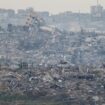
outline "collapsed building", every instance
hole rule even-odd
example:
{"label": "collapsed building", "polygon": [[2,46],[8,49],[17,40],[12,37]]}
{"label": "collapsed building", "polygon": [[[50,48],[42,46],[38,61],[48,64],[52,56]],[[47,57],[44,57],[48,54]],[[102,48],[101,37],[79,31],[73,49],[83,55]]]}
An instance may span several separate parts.
{"label": "collapsed building", "polygon": [[[5,30],[1,28],[0,35],[0,73],[0,92],[1,94],[6,92],[10,94],[10,95],[15,94],[25,95],[34,99],[38,97],[55,97],[56,99],[61,101],[63,98],[63,102],[67,102],[73,104],[77,102],[77,105],[86,103],[86,105],[93,105],[101,103],[104,104],[105,102],[105,82],[105,75],[104,77],[105,71],[104,72],[105,64],[105,54],[104,56],[105,50],[105,33],[92,31],[93,32],[88,32],[82,29],[78,32],[69,31],[63,31],[52,25],[45,22],[43,18],[36,14],[36,13],[32,11],[25,15],[26,19],[24,20],[24,24],[18,25],[10,24],[10,22]],[[23,11],[21,9],[20,13]]]}
{"label": "collapsed building", "polygon": [[92,31],[93,32],[88,32],[83,29],[82,29],[78,32],[72,32],[62,31],[60,30],[56,27],[47,23],[46,22],[46,21],[35,12],[32,10],[29,11],[31,12],[28,12],[24,20],[24,24],[19,25],[9,24],[8,25],[6,30],[2,30],[0,34],[1,39],[0,40],[0,59],[1,65],[3,61],[5,65],[9,65],[12,67],[17,67],[19,62],[25,62],[29,64],[30,65],[35,65],[33,66],[39,65],[43,65],[45,66],[50,65],[54,65],[58,64],[61,60],[67,61],[70,65],[74,64],[75,65],[84,65],[91,66],[89,65],[100,67],[105,62],[104,57],[105,59],[104,52],[104,44],[105,46],[104,39],[104,33],[100,33]]}

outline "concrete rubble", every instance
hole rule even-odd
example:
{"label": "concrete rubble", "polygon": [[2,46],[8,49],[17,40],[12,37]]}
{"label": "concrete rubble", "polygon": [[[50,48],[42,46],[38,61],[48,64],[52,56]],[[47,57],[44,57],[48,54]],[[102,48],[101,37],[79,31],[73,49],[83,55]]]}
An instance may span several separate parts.
{"label": "concrete rubble", "polygon": [[[36,68],[32,69],[25,69],[13,71],[8,69],[6,71],[5,69],[0,71],[0,93],[5,92],[13,94],[25,95],[31,97],[31,96],[35,99],[39,97],[56,97],[56,98],[61,96],[66,95],[66,98],[68,98],[68,102],[69,100],[72,104],[72,101],[76,102],[77,100],[79,104],[81,103],[85,103],[85,105],[99,105],[99,103],[105,103],[105,98],[104,100],[105,94],[105,79],[104,75],[105,73],[104,69],[98,70],[95,68],[91,69],[87,74],[84,69],[80,70],[76,70],[74,71],[70,68],[73,68],[70,64],[67,70],[67,68],[63,68],[55,67],[56,68],[45,67],[45,70],[42,70],[41,67]],[[66,101],[66,99],[64,100]]]}
{"label": "concrete rubble", "polygon": [[[5,24],[8,26],[0,30],[0,95],[6,93],[11,95],[16,94],[23,96],[24,95],[33,98],[33,99],[46,97],[49,98],[53,98],[56,100],[60,100],[68,105],[72,104],[73,105],[104,105],[105,103],[105,64],[105,32],[87,31],[81,28],[81,30],[77,32],[61,30],[57,27],[53,26],[52,24],[46,23],[45,18],[43,19],[35,14],[29,16],[27,24],[22,24],[17,24],[17,18],[15,17],[14,24],[11,22]],[[32,8],[25,11],[21,10],[17,11],[20,13],[13,16],[18,16],[18,18],[23,18],[24,22],[20,19],[23,23],[26,23],[23,17],[28,17],[26,13],[34,12]],[[9,10],[13,15],[14,11]],[[31,17],[31,23],[29,21]],[[3,11],[5,10],[0,10]],[[24,16],[23,15],[24,12]]]}

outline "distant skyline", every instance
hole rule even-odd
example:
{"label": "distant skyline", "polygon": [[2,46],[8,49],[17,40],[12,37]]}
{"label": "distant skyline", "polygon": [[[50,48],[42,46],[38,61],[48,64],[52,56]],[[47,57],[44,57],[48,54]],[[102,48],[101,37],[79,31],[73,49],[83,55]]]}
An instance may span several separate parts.
{"label": "distant skyline", "polygon": [[[48,11],[53,14],[55,14],[61,12],[69,11],[76,12],[80,11],[81,12],[90,12],[90,6],[95,5],[97,4],[97,0],[0,0],[0,8],[11,9],[16,9],[14,10],[21,9],[25,9],[31,7],[33,7],[35,11]],[[99,0],[99,2],[105,9],[105,0]]]}

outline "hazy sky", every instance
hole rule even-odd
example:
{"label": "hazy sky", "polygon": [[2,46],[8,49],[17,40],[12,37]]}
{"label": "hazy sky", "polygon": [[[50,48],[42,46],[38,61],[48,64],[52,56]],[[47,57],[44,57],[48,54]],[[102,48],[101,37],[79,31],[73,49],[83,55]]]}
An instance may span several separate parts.
{"label": "hazy sky", "polygon": [[[90,7],[91,5],[95,5],[97,2],[97,0],[0,0],[0,8],[7,8],[7,9],[9,8],[14,9],[16,10],[21,8],[22,9],[29,8],[27,7],[32,7],[37,11],[49,11],[51,13],[56,13],[66,11],[71,11],[78,12],[80,10],[82,12],[88,12],[90,11]],[[105,8],[105,0],[99,0],[100,4],[102,4]]]}

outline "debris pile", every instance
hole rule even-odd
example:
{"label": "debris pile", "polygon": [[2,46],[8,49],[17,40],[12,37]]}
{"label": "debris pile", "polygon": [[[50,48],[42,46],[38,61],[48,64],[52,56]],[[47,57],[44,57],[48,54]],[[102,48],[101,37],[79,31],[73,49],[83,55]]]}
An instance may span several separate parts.
{"label": "debris pile", "polygon": [[[66,101],[68,100],[70,102],[79,102],[79,104],[82,102],[86,104],[86,105],[94,103],[94,102],[98,104],[99,103],[105,103],[105,98],[104,100],[105,94],[105,75],[104,77],[105,72],[104,69],[98,70],[95,67],[93,70],[93,68],[87,72],[84,70],[76,70],[75,68],[75,72],[73,69],[70,68],[74,68],[72,66],[67,69],[68,68],[61,68],[58,66],[54,67],[56,68],[46,67],[42,71],[42,68],[40,67],[32,69],[27,69],[15,70],[5,69],[0,71],[0,91],[1,93],[4,92],[10,93],[12,95],[14,94],[25,95],[34,99],[44,97],[56,97],[53,99],[58,99],[58,96],[60,100],[63,99]],[[62,96],[65,96],[66,94],[66,98],[62,98]]]}

